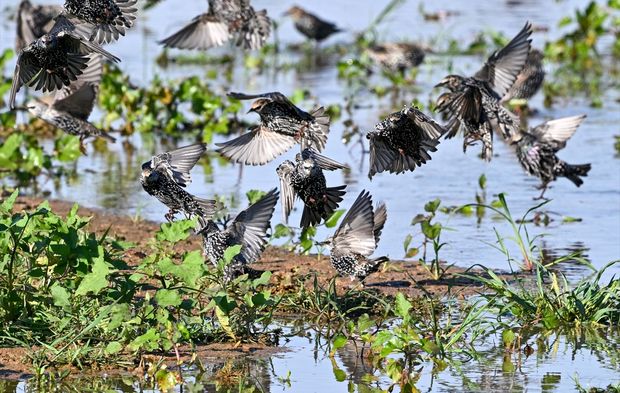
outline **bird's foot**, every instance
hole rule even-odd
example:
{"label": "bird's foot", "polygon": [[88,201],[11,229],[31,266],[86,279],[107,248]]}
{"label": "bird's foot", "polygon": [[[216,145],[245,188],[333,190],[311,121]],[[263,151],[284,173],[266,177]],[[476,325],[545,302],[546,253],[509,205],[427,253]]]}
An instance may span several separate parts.
{"label": "bird's foot", "polygon": [[174,217],[176,213],[176,211],[171,209],[165,214],[165,217],[168,222],[172,222],[174,221]]}
{"label": "bird's foot", "polygon": [[88,156],[86,148],[83,142],[84,141],[80,139],[80,141],[79,148],[81,153],[86,156],[87,154]]}

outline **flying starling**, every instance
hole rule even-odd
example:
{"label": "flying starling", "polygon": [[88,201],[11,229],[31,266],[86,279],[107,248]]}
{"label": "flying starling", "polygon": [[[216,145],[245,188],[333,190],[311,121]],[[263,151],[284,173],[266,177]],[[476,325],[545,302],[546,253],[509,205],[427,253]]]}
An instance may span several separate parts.
{"label": "flying starling", "polygon": [[15,46],[16,52],[20,51],[26,46],[50,31],[54,24],[54,18],[61,13],[62,7],[55,5],[34,5],[28,0],[22,0],[19,5],[16,20],[17,29],[16,34],[16,42]]}
{"label": "flying starling", "polygon": [[235,0],[231,1],[221,0],[209,0],[209,11],[197,16],[187,25],[180,30],[160,42],[166,47],[182,49],[198,49],[205,50],[209,48],[222,45],[233,37],[237,46],[242,46],[246,49],[260,49],[264,44],[271,33],[271,21],[265,10],[257,11],[249,4],[249,0]]}
{"label": "flying starling", "polygon": [[111,43],[119,39],[119,37],[125,35],[125,31],[132,26],[136,17],[137,8],[136,7],[137,0],[65,0],[64,6],[68,18],[75,17],[83,23],[77,22],[72,18],[72,21],[78,26],[78,30],[88,39],[99,44]]}
{"label": "flying starling", "polygon": [[98,91],[103,67],[103,58],[99,55],[93,55],[87,64],[87,67],[74,83],[58,91],[51,102],[47,102],[39,100],[32,100],[26,106],[30,113],[69,134],[79,136],[81,151],[86,155],[83,143],[84,138],[93,136],[106,138],[111,142],[115,142],[115,138],[94,126],[88,120],[94,106]]}
{"label": "flying starling", "polygon": [[285,14],[293,19],[296,29],[302,34],[308,38],[318,42],[322,41],[335,33],[342,31],[334,24],[323,20],[311,13],[310,13],[298,6],[292,6]]}
{"label": "flying starling", "polygon": [[541,87],[544,81],[545,73],[542,62],[544,57],[543,53],[536,49],[532,49],[528,54],[525,65],[517,77],[513,85],[502,99],[502,102],[506,102],[512,99],[529,99],[535,95]]}
{"label": "flying starling", "polygon": [[391,114],[375,126],[375,130],[368,132],[367,137],[370,142],[370,165],[369,176],[370,180],[377,173],[387,171],[398,174],[407,171],[411,171],[431,159],[429,152],[434,152],[439,142],[439,137],[445,133],[445,129],[432,119],[414,107],[410,107]]}
{"label": "flying starling", "polygon": [[274,92],[265,94],[251,95],[240,93],[228,93],[229,97],[242,100],[259,98],[252,103],[250,111],[258,113],[261,120],[260,124],[252,128],[250,132],[244,134],[228,142],[215,144],[219,147],[217,151],[234,162],[250,165],[262,165],[271,161],[288,150],[297,143],[301,143],[301,149],[312,148],[319,152],[324,149],[329,131],[329,117],[322,106],[316,109],[310,114],[297,107],[287,98],[279,92]]}
{"label": "flying starling", "polygon": [[19,53],[14,73],[9,102],[10,108],[14,110],[15,96],[23,84],[45,92],[52,92],[68,86],[80,76],[84,71],[90,58],[95,54],[99,54],[113,61],[119,61],[119,59],[109,53],[96,44],[88,41],[79,36],[75,30],[75,25],[62,15],[59,15],[51,31],[28,45]]}
{"label": "flying starling", "polygon": [[567,140],[572,137],[581,123],[586,118],[585,114],[548,121],[516,136],[513,141],[516,145],[517,156],[520,163],[528,173],[541,179],[542,183],[540,187],[542,191],[538,199],[542,199],[549,183],[553,181],[558,177],[566,177],[578,187],[584,183],[581,177],[587,176],[592,164],[572,165],[567,163],[557,157],[556,153],[565,147]]}
{"label": "flying starling", "polygon": [[383,227],[387,218],[387,213],[385,205],[380,203],[374,212],[370,193],[363,190],[351,207],[333,236],[327,239],[323,244],[331,248],[331,263],[341,276],[349,276],[352,281],[355,277],[362,281],[370,274],[378,270],[382,263],[390,260],[386,257],[381,257],[374,259],[367,259],[376,249]]}
{"label": "flying starling", "polygon": [[288,224],[288,217],[292,209],[296,194],[303,201],[305,206],[302,215],[300,226],[305,228],[319,224],[321,220],[329,218],[341,201],[345,191],[346,185],[327,188],[323,170],[334,170],[347,168],[346,166],[320,154],[311,149],[306,149],[296,155],[295,163],[286,159],[276,170],[280,180],[280,188],[282,195],[283,219]]}
{"label": "flying starling", "polygon": [[370,46],[366,51],[371,59],[389,72],[397,72],[402,73],[421,64],[425,56],[424,50],[418,45],[411,43],[386,43]]}
{"label": "flying starling", "polygon": [[242,274],[246,272],[249,265],[257,261],[265,247],[267,240],[266,233],[270,227],[270,223],[279,195],[276,189],[272,189],[258,201],[241,212],[235,217],[231,224],[221,230],[211,218],[199,217],[199,223],[202,228],[199,233],[203,236],[203,254],[212,264],[216,265],[222,259],[226,248],[236,245],[241,245],[240,253],[235,256],[225,273],[225,277],[230,278],[237,274]]}
{"label": "flying starling", "polygon": [[172,221],[176,212],[183,212],[188,219],[194,216],[202,217],[208,220],[216,211],[216,201],[203,199],[193,196],[184,189],[191,181],[189,172],[206,150],[206,144],[195,144],[153,156],[151,160],[142,164],[142,171],[140,179],[142,186],[147,193],[155,197],[169,208],[169,212],[165,216],[168,221]]}
{"label": "flying starling", "polygon": [[465,77],[458,75],[448,75],[435,87],[444,86],[451,92],[441,95],[437,103],[438,110],[448,115],[449,121],[448,132],[445,138],[451,138],[455,136],[460,128],[464,128],[464,150],[471,144],[477,141],[483,141],[482,157],[488,161],[492,159],[492,131],[497,130],[506,139],[510,139],[512,135],[518,132],[520,123],[518,117],[500,105],[500,100],[513,85],[518,74],[522,70],[530,49],[532,28],[529,21],[518,34],[502,49],[493,53],[482,68],[472,77]]}

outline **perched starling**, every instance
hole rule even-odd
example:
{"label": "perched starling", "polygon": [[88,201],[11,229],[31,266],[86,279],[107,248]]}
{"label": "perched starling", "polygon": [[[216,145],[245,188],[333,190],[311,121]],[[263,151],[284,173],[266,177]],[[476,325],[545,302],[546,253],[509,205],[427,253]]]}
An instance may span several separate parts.
{"label": "perched starling", "polygon": [[362,191],[347,213],[333,236],[323,243],[331,248],[331,263],[341,276],[348,276],[352,279],[357,278],[361,280],[378,269],[383,262],[389,261],[388,257],[381,257],[374,259],[367,259],[376,249],[384,225],[387,218],[387,213],[385,205],[381,203],[373,212],[372,199],[370,193],[366,191]]}
{"label": "perched starling", "polygon": [[203,217],[199,217],[199,223],[202,228],[199,233],[203,236],[203,255],[215,266],[223,257],[225,250],[229,247],[236,245],[241,245],[240,252],[227,267],[225,274],[226,278],[231,278],[235,275],[245,273],[248,266],[258,260],[267,242],[266,233],[270,227],[270,223],[279,195],[276,189],[273,189],[255,203],[237,215],[231,224],[221,230],[213,220]]}
{"label": "perched starling", "polygon": [[374,62],[378,64],[386,70],[390,72],[398,72],[403,73],[408,70],[421,64],[425,56],[424,50],[418,45],[410,43],[387,43],[370,46],[367,50],[368,55]]}
{"label": "perched starling", "polygon": [[347,168],[346,166],[320,154],[311,149],[306,149],[296,155],[295,163],[286,159],[276,170],[280,180],[280,187],[282,195],[283,218],[288,224],[288,217],[293,207],[295,196],[299,196],[305,205],[302,215],[300,226],[305,228],[319,224],[321,220],[329,218],[341,201],[345,191],[346,185],[327,188],[323,170],[334,170]]}
{"label": "perched starling", "polygon": [[502,99],[502,103],[513,99],[529,99],[535,95],[541,87],[544,81],[545,73],[542,62],[544,57],[543,53],[536,49],[532,49],[528,54],[525,65],[521,72],[518,75],[513,85]]}
{"label": "perched starling", "polygon": [[99,88],[103,65],[103,58],[99,55],[93,55],[89,61],[87,67],[75,82],[56,93],[51,103],[38,100],[32,100],[26,106],[29,112],[50,124],[65,131],[66,133],[80,137],[80,147],[84,154],[83,140],[89,136],[103,137],[114,143],[116,139],[97,128],[87,120],[93,109]]}
{"label": "perched starling", "polygon": [[220,153],[234,162],[250,165],[262,165],[271,161],[291,148],[296,143],[300,143],[302,150],[309,147],[319,152],[324,149],[329,131],[329,117],[322,106],[316,109],[310,114],[298,108],[280,92],[273,92],[256,95],[248,95],[241,93],[228,93],[229,97],[242,100],[259,98],[251,104],[250,112],[255,112],[259,114],[261,122],[250,131],[228,142],[216,144]]}
{"label": "perched starling", "polygon": [[472,77],[465,77],[458,75],[448,75],[435,87],[444,86],[451,92],[441,95],[437,103],[438,110],[448,115],[449,121],[447,128],[446,138],[454,137],[460,128],[464,128],[464,150],[471,144],[477,141],[483,141],[482,157],[490,162],[492,155],[492,131],[496,130],[501,133],[504,138],[509,139],[519,130],[519,118],[500,105],[500,98],[504,96],[513,85],[517,76],[523,68],[530,49],[532,28],[528,21],[520,32],[502,49],[493,53],[482,68]]}
{"label": "perched starling", "polygon": [[565,147],[567,140],[572,137],[581,123],[586,118],[585,114],[548,121],[516,136],[513,140],[516,145],[517,157],[522,166],[529,174],[537,177],[542,180],[540,200],[542,199],[549,183],[559,177],[566,177],[578,187],[584,183],[581,177],[587,176],[592,164],[572,165],[567,163],[557,157],[556,153]]}
{"label": "perched starling", "polygon": [[183,212],[189,218],[196,216],[208,219],[216,212],[216,201],[198,198],[190,194],[184,188],[192,181],[189,172],[206,150],[206,144],[194,144],[154,156],[151,160],[142,164],[141,183],[145,191],[156,198],[170,209],[165,216],[168,221],[172,221],[176,212]]}
{"label": "perched starling", "polygon": [[375,130],[368,133],[367,138],[370,142],[370,165],[369,176],[370,180],[377,173],[387,171],[398,174],[407,171],[411,171],[431,159],[429,152],[434,152],[439,142],[439,137],[445,133],[444,128],[432,119],[414,107],[410,107],[391,114],[375,126]]}
{"label": "perched starling", "polygon": [[209,48],[222,45],[234,36],[237,46],[242,46],[246,49],[260,49],[264,44],[271,33],[271,21],[267,15],[266,10],[257,11],[249,4],[249,0],[209,0],[209,11],[197,16],[187,25],[177,32],[159,42],[166,47],[185,49],[198,49],[205,50]]}
{"label": "perched starling", "polygon": [[292,17],[294,21],[294,25],[299,32],[308,38],[319,42],[327,38],[333,34],[342,31],[334,24],[323,20],[311,13],[310,13],[298,6],[293,6],[284,14]]}
{"label": "perched starling", "polygon": [[62,15],[58,15],[50,33],[44,35],[28,45],[19,54],[14,73],[10,96],[10,108],[14,109],[15,96],[23,84],[45,92],[55,91],[69,85],[79,77],[84,71],[90,58],[95,54],[99,54],[113,61],[120,61],[96,44],[90,42],[80,37],[75,30],[75,25]]}
{"label": "perched starling", "polygon": [[16,52],[20,51],[26,46],[50,31],[54,24],[54,18],[61,13],[63,7],[55,5],[34,5],[28,0],[22,0],[19,5],[17,13],[16,23],[17,27],[16,36],[16,42],[15,46]]}
{"label": "perched starling", "polygon": [[120,36],[124,36],[126,30],[132,26],[136,17],[137,8],[136,7],[137,0],[65,0],[64,7],[69,17],[73,16],[79,19],[83,23],[74,22],[88,40],[101,44],[110,43],[118,40]]}

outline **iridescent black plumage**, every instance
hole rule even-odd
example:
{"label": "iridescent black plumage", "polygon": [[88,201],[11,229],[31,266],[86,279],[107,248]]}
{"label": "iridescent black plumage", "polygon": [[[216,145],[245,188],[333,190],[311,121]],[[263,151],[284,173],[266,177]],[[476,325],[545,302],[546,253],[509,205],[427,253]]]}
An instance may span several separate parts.
{"label": "iridescent black plumage", "polygon": [[542,191],[539,198],[542,198],[550,182],[556,180],[557,177],[566,177],[578,187],[582,185],[584,181],[579,177],[585,177],[591,168],[591,164],[571,165],[558,158],[556,153],[565,147],[567,141],[574,133],[584,119],[585,115],[562,118],[549,121],[520,134],[515,139],[517,157],[522,166],[529,174],[540,178],[542,182],[541,187]]}
{"label": "iridescent black plumage", "polygon": [[418,45],[410,43],[386,43],[374,45],[368,48],[367,52],[370,58],[386,70],[390,72],[398,72],[402,73],[421,64],[425,56],[424,50]]}
{"label": "iridescent black plumage", "polygon": [[443,127],[414,107],[410,107],[391,114],[375,126],[375,130],[368,133],[367,137],[370,142],[370,162],[369,179],[377,173],[387,171],[398,174],[407,171],[411,171],[431,159],[429,152],[434,152],[439,142],[439,138],[445,131]]}
{"label": "iridescent black plumage", "polygon": [[223,143],[217,143],[219,153],[235,162],[251,165],[262,165],[274,159],[288,150],[297,143],[301,144],[302,149],[311,148],[319,152],[324,149],[329,131],[329,116],[326,115],[323,106],[316,109],[310,114],[302,110],[296,106],[282,94],[278,92],[250,95],[239,93],[229,93],[228,96],[241,100],[258,98],[252,105],[250,111],[258,113],[262,122],[250,131],[233,140]]}
{"label": "iridescent black plumage", "polygon": [[209,11],[197,16],[187,25],[180,30],[160,42],[163,46],[184,49],[206,49],[224,44],[232,37],[236,37],[235,42],[237,46],[242,46],[247,49],[260,49],[264,44],[271,33],[271,21],[267,15],[266,10],[257,11],[250,5],[248,0],[235,0],[231,1],[219,0],[209,0]]}
{"label": "iridescent black plumage", "polygon": [[330,262],[341,276],[348,276],[352,279],[357,278],[362,280],[379,268],[382,263],[389,261],[385,256],[374,259],[367,259],[376,249],[384,225],[387,218],[387,213],[385,205],[381,203],[373,212],[372,197],[368,192],[363,190],[351,207],[333,236],[323,243],[331,248]]}
{"label": "iridescent black plumage", "polygon": [[308,38],[319,42],[327,38],[332,34],[342,31],[334,24],[323,20],[317,16],[297,6],[293,6],[284,14],[291,16],[294,21],[295,26],[298,31]]}
{"label": "iridescent black plumage", "polygon": [[345,192],[346,185],[327,188],[323,170],[333,170],[346,168],[346,166],[319,154],[311,149],[306,149],[296,155],[295,163],[286,159],[277,169],[277,173],[280,179],[280,187],[282,195],[283,219],[288,223],[288,217],[293,207],[296,194],[304,202],[304,206],[300,226],[305,228],[319,224],[322,219],[327,219],[338,207]]}
{"label": "iridescent black plumage", "polygon": [[153,156],[151,160],[142,164],[141,183],[145,191],[156,198],[170,209],[165,218],[171,222],[177,212],[183,212],[188,219],[194,216],[210,219],[216,211],[216,202],[195,197],[184,189],[191,181],[189,172],[206,150],[206,144],[195,144]]}
{"label": "iridescent black plumage", "polygon": [[220,229],[216,223],[208,218],[200,217],[199,222],[202,228],[199,233],[203,236],[203,254],[212,264],[216,265],[222,259],[227,248],[236,245],[241,245],[240,253],[236,255],[229,266],[227,266],[226,277],[230,278],[236,274],[244,273],[248,266],[258,260],[267,242],[266,233],[270,227],[270,223],[279,195],[276,189],[273,189],[251,206],[239,213],[228,227]]}
{"label": "iridescent black plumage", "polygon": [[544,56],[542,52],[533,48],[529,53],[524,67],[517,77],[514,84],[502,99],[503,102],[508,101],[511,99],[529,99],[535,95],[542,86],[544,81],[545,73],[542,62]]}
{"label": "iridescent black plumage", "polygon": [[62,7],[55,5],[34,5],[28,0],[22,0],[19,5],[17,13],[16,24],[17,27],[15,48],[17,53],[26,46],[50,31],[54,24],[54,18],[62,12]]}
{"label": "iridescent black plumage", "polygon": [[137,0],[65,0],[64,7],[68,14],[77,18],[85,24],[79,26],[86,38],[99,44],[110,43],[118,40],[120,36],[124,36],[127,29],[131,28],[136,17],[137,10],[136,5]]}
{"label": "iridescent black plumage", "polygon": [[449,120],[447,127],[448,131],[446,138],[454,137],[461,127],[465,132],[464,151],[468,145],[479,140],[483,142],[483,150],[482,155],[485,160],[492,160],[492,131],[496,130],[501,133],[503,137],[508,139],[518,132],[520,123],[518,117],[502,107],[499,101],[513,85],[518,74],[522,70],[529,52],[531,44],[529,37],[533,31],[529,22],[524,27],[505,47],[491,55],[483,67],[472,77],[463,77],[459,75],[450,75],[446,77],[436,86],[445,86],[450,92],[441,95],[437,103],[437,109],[448,116]]}

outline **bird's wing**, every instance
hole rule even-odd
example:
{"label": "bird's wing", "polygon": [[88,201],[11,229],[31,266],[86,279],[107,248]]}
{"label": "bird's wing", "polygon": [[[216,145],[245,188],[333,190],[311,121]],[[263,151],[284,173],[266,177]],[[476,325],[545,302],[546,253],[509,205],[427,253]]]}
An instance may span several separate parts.
{"label": "bird's wing", "polygon": [[377,244],[379,243],[380,237],[384,226],[387,219],[387,211],[386,206],[383,202],[376,207],[374,214],[374,225],[373,230],[375,242]]}
{"label": "bird's wing", "polygon": [[363,190],[348,211],[339,227],[333,236],[332,245],[333,250],[342,253],[357,253],[364,256],[370,256],[374,251],[376,247],[374,228],[374,223],[372,201],[370,193]]}
{"label": "bird's wing", "polygon": [[375,134],[369,134],[370,142],[370,161],[369,178],[371,179],[376,173],[380,173],[390,169],[392,167],[392,163],[396,160],[397,154],[386,142],[382,136]]}
{"label": "bird's wing", "polygon": [[302,159],[312,159],[318,167],[324,170],[333,170],[344,169],[348,167],[332,159],[320,154],[315,150],[311,148],[305,148],[301,153]]}
{"label": "bird's wing", "polygon": [[98,91],[103,69],[103,57],[99,55],[92,55],[87,64],[87,67],[74,83],[59,90],[56,94],[52,105],[55,109],[69,113],[78,118],[85,120],[89,117],[93,109]]}
{"label": "bird's wing", "polygon": [[291,175],[294,170],[294,166],[293,162],[287,160],[280,164],[276,170],[278,176],[280,180],[280,188],[282,204],[283,219],[285,223],[288,223],[288,218],[293,207],[295,198],[295,192],[291,184]]}
{"label": "bird's wing", "polygon": [[449,116],[455,116],[462,120],[472,121],[477,123],[480,122],[480,118],[482,111],[482,93],[479,88],[472,86],[468,86],[463,90],[461,90],[451,93],[451,100],[448,109]]}
{"label": "bird's wing", "polygon": [[49,34],[57,36],[61,46],[70,54],[80,54],[84,55],[96,53],[103,56],[109,60],[115,62],[120,62],[120,59],[102,48],[101,46],[85,37],[89,35],[89,31],[84,23],[80,23],[76,18],[65,14],[61,14],[55,18],[55,23]]}
{"label": "bird's wing", "polygon": [[577,129],[586,117],[586,115],[579,115],[577,116],[572,116],[548,121],[533,128],[530,133],[535,136],[537,140],[550,144],[554,149],[558,150],[564,147],[568,139],[569,139],[573,136]]}
{"label": "bird's wing", "polygon": [[485,64],[474,76],[477,79],[488,82],[499,96],[503,97],[513,84],[518,74],[522,70],[531,47],[531,39],[528,39],[532,33],[532,25],[527,21],[525,25],[521,30],[507,45],[500,50],[495,52],[490,56]]}
{"label": "bird's wing", "polygon": [[131,28],[136,17],[137,10],[136,6],[137,0],[114,0],[114,6],[110,5],[106,8],[106,20],[102,20],[94,25],[89,40],[98,44],[104,44],[111,43],[119,39],[120,36],[124,36],[127,29]]}
{"label": "bird's wing", "polygon": [[433,119],[428,116],[416,108],[412,107],[409,107],[402,112],[415,124],[415,128],[421,129],[423,133],[427,139],[437,139],[443,135],[446,131],[444,127],[439,124]]}
{"label": "bird's wing", "polygon": [[217,151],[225,157],[235,162],[250,165],[262,165],[271,161],[291,148],[296,142],[293,137],[274,132],[261,126],[256,126],[253,130],[242,135],[228,142],[215,144],[220,148]]}
{"label": "bird's wing", "polygon": [[227,25],[216,16],[208,14],[203,14],[196,17],[187,25],[177,32],[159,42],[165,47],[184,49],[196,49],[203,50],[222,45],[230,39],[230,34]]}
{"label": "bird's wing", "polygon": [[191,181],[190,171],[207,149],[207,144],[199,143],[177,149],[154,156],[151,161],[151,168],[165,173],[178,184],[185,188]]}
{"label": "bird's wing", "polygon": [[267,231],[270,227],[270,223],[279,195],[277,189],[273,189],[257,202],[238,214],[231,225],[227,230],[230,234],[235,244],[241,244],[241,249],[240,253],[246,263],[251,263],[256,261],[260,256],[264,247],[267,242],[266,235]]}
{"label": "bird's wing", "polygon": [[41,72],[41,69],[35,56],[30,52],[29,45],[20,52],[17,60],[14,72],[10,95],[9,105],[11,109],[14,109],[15,97],[22,85],[27,84],[35,79],[40,79],[39,76]]}

